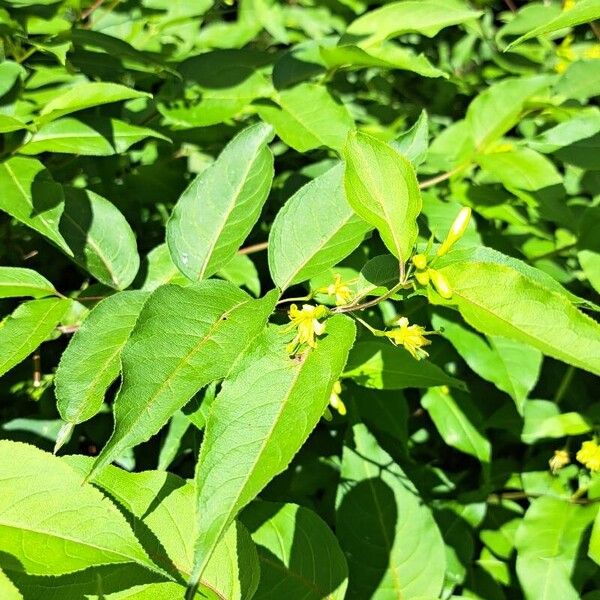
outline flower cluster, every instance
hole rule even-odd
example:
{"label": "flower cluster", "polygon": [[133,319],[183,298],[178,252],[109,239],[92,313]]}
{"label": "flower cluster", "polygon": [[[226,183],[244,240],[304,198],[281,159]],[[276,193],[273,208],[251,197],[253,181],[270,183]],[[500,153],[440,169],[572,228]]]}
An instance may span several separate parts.
{"label": "flower cluster", "polygon": [[340,273],[336,273],[334,277],[334,282],[327,287],[317,291],[323,291],[332,296],[334,296],[336,305],[339,306],[347,304],[352,300],[354,294],[348,285],[342,282]]}
{"label": "flower cluster", "polygon": [[289,311],[290,324],[284,330],[285,333],[296,329],[296,334],[294,338],[287,347],[288,354],[293,354],[304,345],[314,348],[316,345],[316,338],[324,333],[325,329],[325,324],[319,320],[326,317],[329,313],[328,309],[324,306],[315,306],[304,304],[300,310],[297,305],[292,304]]}
{"label": "flower cluster", "polygon": [[561,449],[559,450],[555,450],[554,454],[548,462],[552,473],[556,474],[562,468],[570,463],[570,459],[569,454],[565,449]]}
{"label": "flower cluster", "polygon": [[576,455],[577,460],[588,468],[591,472],[596,472],[600,471],[600,447],[596,441],[597,440],[592,440],[583,442],[581,448]]}
{"label": "flower cluster", "polygon": [[409,325],[409,320],[405,317],[401,317],[397,322],[397,327],[383,333],[383,335],[389,338],[395,346],[401,345],[417,360],[425,358],[429,355],[422,347],[432,343],[425,337],[426,331],[424,327],[417,325]]}

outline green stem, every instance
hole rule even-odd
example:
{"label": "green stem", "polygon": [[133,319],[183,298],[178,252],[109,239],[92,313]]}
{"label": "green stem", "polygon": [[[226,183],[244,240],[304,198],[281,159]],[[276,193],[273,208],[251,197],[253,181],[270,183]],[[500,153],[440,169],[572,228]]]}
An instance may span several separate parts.
{"label": "green stem", "polygon": [[380,303],[394,295],[397,292],[407,286],[407,282],[401,281],[384,294],[371,301],[360,304],[352,304],[338,307],[332,310],[333,313],[344,313],[353,312],[359,310],[364,310]]}
{"label": "green stem", "polygon": [[561,402],[571,383],[575,372],[575,367],[569,365],[553,398],[554,403],[558,404]]}

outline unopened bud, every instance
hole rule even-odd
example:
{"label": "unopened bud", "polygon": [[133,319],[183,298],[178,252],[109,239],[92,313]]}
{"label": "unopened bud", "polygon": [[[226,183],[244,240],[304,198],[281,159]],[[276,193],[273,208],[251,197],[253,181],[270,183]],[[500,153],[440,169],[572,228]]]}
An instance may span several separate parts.
{"label": "unopened bud", "polygon": [[438,249],[437,256],[442,256],[448,252],[453,245],[457,241],[462,237],[465,232],[469,222],[471,214],[471,208],[467,207],[463,207],[459,212],[453,223],[448,233],[446,238]]}
{"label": "unopened bud", "polygon": [[452,290],[446,278],[443,274],[438,271],[429,268],[428,272],[430,279],[439,295],[443,298],[448,299],[452,297]]}
{"label": "unopened bud", "polygon": [[424,270],[427,266],[427,259],[425,255],[421,254],[417,254],[412,257],[412,261],[416,268],[420,270]]}
{"label": "unopened bud", "polygon": [[424,286],[428,285],[430,279],[429,276],[429,271],[416,271],[415,273],[415,277],[419,284]]}

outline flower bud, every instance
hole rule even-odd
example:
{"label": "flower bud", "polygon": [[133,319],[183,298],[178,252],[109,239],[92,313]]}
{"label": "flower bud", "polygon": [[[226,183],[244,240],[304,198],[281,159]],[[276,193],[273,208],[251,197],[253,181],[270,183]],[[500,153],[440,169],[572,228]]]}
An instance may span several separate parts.
{"label": "flower bud", "polygon": [[437,256],[442,256],[448,252],[454,243],[462,237],[468,225],[471,214],[471,208],[467,207],[463,207],[459,212],[450,229],[446,238],[438,249],[437,252]]}
{"label": "flower bud", "polygon": [[428,270],[426,271],[416,271],[415,273],[415,277],[419,284],[424,286],[428,285],[430,279],[429,276],[429,272]]}
{"label": "flower bud", "polygon": [[412,257],[412,261],[416,268],[420,270],[424,270],[427,266],[427,259],[425,255],[421,254],[417,254]]}
{"label": "flower bud", "polygon": [[429,268],[428,272],[430,279],[439,295],[443,298],[448,299],[452,297],[452,290],[447,280],[443,274],[438,271]]}

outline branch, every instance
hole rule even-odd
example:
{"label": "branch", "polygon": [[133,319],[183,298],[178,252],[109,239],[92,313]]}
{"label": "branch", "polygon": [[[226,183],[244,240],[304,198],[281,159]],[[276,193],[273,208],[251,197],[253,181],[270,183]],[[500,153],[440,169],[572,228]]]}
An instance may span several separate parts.
{"label": "branch", "polygon": [[258,252],[264,250],[268,248],[268,242],[267,241],[259,243],[253,245],[242,248],[238,251],[238,254],[246,255]]}
{"label": "branch", "polygon": [[96,10],[103,4],[105,0],[96,0],[92,5],[82,12],[80,16],[80,20],[84,21],[85,20]]}

